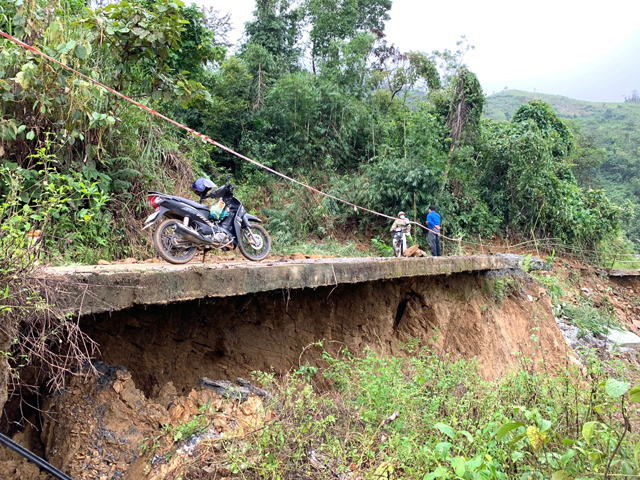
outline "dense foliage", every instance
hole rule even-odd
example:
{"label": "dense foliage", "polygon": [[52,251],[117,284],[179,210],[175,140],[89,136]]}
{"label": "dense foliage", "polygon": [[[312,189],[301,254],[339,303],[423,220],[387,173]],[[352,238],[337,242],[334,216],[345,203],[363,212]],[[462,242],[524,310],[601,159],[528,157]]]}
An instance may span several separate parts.
{"label": "dense foliage", "polygon": [[[638,475],[638,434],[626,430],[637,418],[637,404],[640,400],[640,386],[630,389],[630,383],[611,376],[604,365],[588,354],[587,377],[569,368],[556,377],[537,371],[527,358],[500,381],[482,380],[475,363],[442,358],[433,352],[433,346],[421,346],[415,338],[407,344],[408,357],[382,355],[366,350],[361,357],[344,350],[336,356],[323,352],[324,367],[305,365],[283,377],[273,374],[256,374],[258,379],[273,396],[269,401],[264,424],[240,436],[223,437],[215,442],[202,442],[194,454],[180,466],[183,478],[200,478],[203,465],[228,469],[232,478],[259,479],[303,478],[408,479],[433,480],[437,479],[500,480],[631,478]],[[173,448],[160,452],[167,458],[195,433],[206,430],[211,422],[203,414],[199,423],[191,422],[168,431]]]}
{"label": "dense foliage", "polygon": [[624,217],[624,228],[630,238],[635,244],[637,249],[640,245],[637,240],[640,236],[640,218],[637,214],[640,206],[640,187],[638,183],[640,163],[640,107],[636,90],[625,99],[624,103],[600,103],[581,101],[564,97],[516,91],[507,91],[488,97],[485,115],[495,120],[511,119],[517,108],[524,102],[540,99],[552,106],[558,117],[562,119],[574,134],[574,148],[570,155],[572,169],[581,187],[588,188],[603,188],[611,200],[627,209],[627,213]]}
{"label": "dense foliage", "polygon": [[[4,183],[5,195],[0,205],[0,283],[2,290],[0,297],[0,411],[8,397],[26,388],[36,389],[45,383],[54,390],[64,387],[67,374],[87,366],[97,349],[97,344],[79,329],[79,320],[68,315],[68,305],[64,298],[65,281],[61,279],[46,281],[35,272],[42,258],[42,233],[49,230],[70,232],[74,235],[87,235],[102,238],[107,234],[100,230],[109,227],[101,213],[104,197],[95,185],[86,187],[80,174],[73,172],[62,174],[51,166],[52,159],[43,148],[29,158],[35,168],[26,170],[15,166],[0,166],[0,177]],[[77,230],[68,220],[74,220],[79,226]]]}
{"label": "dense foliage", "polygon": [[[391,215],[403,209],[423,221],[428,205],[435,204],[443,217],[445,233],[454,236],[556,237],[566,244],[594,248],[617,237],[622,213],[601,191],[583,191],[570,170],[574,152],[589,150],[588,142],[579,141],[547,105],[540,102],[522,106],[510,122],[482,122],[485,98],[477,78],[463,63],[464,38],[457,52],[402,52],[386,41],[384,31],[391,0],[345,0],[340,2],[276,0],[259,0],[235,56],[227,51],[225,17],[174,1],[124,0],[91,9],[79,0],[6,0],[0,13],[0,28],[102,82],[259,161],[358,204]],[[59,224],[49,226],[46,238],[49,258],[88,260],[129,256],[149,249],[137,226],[145,213],[144,194],[149,188],[185,193],[194,176],[204,174],[216,179],[225,171],[232,173],[248,206],[267,217],[278,248],[310,240],[382,235],[387,222],[328,200],[295,193],[296,188],[225,152],[212,150],[82,79],[3,39],[0,61],[0,156],[8,167],[20,173],[33,192],[24,202],[38,202],[41,166],[34,165],[29,156],[44,147],[59,182],[68,182],[71,192],[91,191],[60,214]]]}

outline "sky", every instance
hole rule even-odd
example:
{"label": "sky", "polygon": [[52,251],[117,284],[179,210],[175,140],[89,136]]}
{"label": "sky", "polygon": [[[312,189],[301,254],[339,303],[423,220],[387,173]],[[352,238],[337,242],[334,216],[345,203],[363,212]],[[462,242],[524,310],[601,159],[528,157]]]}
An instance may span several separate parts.
{"label": "sky", "polygon": [[[610,0],[595,2],[568,0],[540,0],[533,2],[518,0],[458,0],[454,2],[415,0],[394,0],[386,28],[387,40],[405,51],[415,50],[427,52],[446,49],[455,50],[457,42],[463,34],[474,48],[465,55],[465,63],[476,73],[486,94],[496,93],[506,88],[558,95],[596,102],[621,102],[635,90],[640,91],[640,0]],[[217,0],[195,0],[200,4],[211,6],[224,13],[230,12],[234,28],[229,40],[235,44],[243,34],[244,23],[252,18],[255,0],[235,0],[228,2]]]}

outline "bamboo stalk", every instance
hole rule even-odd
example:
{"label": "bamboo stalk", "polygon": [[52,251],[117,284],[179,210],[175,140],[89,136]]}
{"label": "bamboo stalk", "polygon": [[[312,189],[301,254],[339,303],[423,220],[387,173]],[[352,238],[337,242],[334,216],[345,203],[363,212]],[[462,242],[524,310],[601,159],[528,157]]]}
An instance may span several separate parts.
{"label": "bamboo stalk", "polygon": [[536,251],[538,258],[540,255],[539,251],[538,246],[534,232],[533,228],[531,231],[531,236],[532,234],[533,241]]}

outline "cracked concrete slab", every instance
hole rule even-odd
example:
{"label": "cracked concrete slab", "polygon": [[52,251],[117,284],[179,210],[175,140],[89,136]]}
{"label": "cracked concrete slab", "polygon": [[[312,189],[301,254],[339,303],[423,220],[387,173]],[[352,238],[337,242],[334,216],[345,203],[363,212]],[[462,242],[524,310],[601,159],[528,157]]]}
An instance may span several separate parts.
{"label": "cracked concrete slab", "polygon": [[74,312],[83,315],[122,310],[138,305],[160,305],[213,297],[227,297],[274,290],[303,289],[408,277],[442,275],[465,272],[500,270],[512,267],[513,260],[502,256],[474,255],[464,256],[413,258],[332,258],[252,263],[248,262],[195,263],[184,265],[156,264],[127,264],[98,266],[52,267],[42,269],[40,276],[46,281],[63,284],[64,302]]}

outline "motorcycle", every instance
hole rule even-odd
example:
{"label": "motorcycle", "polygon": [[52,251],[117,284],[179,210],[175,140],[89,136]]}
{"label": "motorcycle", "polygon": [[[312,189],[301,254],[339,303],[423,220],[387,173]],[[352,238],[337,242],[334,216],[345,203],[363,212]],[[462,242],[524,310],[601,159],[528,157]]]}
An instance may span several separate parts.
{"label": "motorcycle", "polygon": [[243,256],[252,261],[260,261],[268,256],[271,246],[271,240],[266,230],[261,226],[250,222],[262,222],[259,218],[247,213],[243,205],[234,195],[234,186],[229,183],[200,198],[200,203],[205,198],[216,198],[224,201],[224,208],[217,218],[211,218],[208,206],[185,198],[152,191],[148,192],[148,202],[156,210],[145,220],[143,230],[161,220],[153,235],[154,247],[159,256],[171,264],[184,264],[190,261],[199,250],[206,251],[215,248],[226,250],[238,248]]}
{"label": "motorcycle", "polygon": [[395,257],[401,257],[406,250],[407,242],[406,243],[405,228],[403,227],[398,227],[394,229],[392,236],[393,236],[393,249]]}

